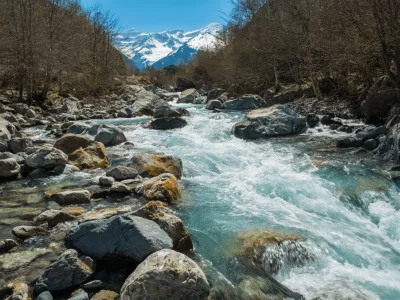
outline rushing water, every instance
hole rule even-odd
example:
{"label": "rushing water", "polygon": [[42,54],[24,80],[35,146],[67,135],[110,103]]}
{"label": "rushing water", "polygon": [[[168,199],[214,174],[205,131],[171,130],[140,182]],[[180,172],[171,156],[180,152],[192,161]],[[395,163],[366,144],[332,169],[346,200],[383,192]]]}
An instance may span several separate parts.
{"label": "rushing water", "polygon": [[339,280],[359,289],[371,299],[400,299],[400,200],[399,189],[384,170],[384,166],[369,155],[352,154],[348,151],[337,152],[317,140],[323,138],[307,135],[302,137],[252,142],[247,142],[234,138],[230,132],[232,125],[244,118],[242,113],[215,114],[205,110],[203,106],[190,106],[192,116],[187,118],[189,125],[182,129],[166,132],[143,129],[137,124],[144,119],[124,119],[103,121],[122,127],[129,141],[135,143],[135,149],[125,149],[119,146],[108,149],[115,163],[124,163],[137,151],[153,151],[181,157],[184,165],[184,175],[182,182],[184,191],[182,203],[176,209],[193,237],[197,254],[223,276],[230,278],[230,266],[225,255],[226,239],[236,232],[256,228],[272,228],[279,231],[299,233],[307,238],[307,247],[316,257],[316,261],[279,273],[276,278],[285,285],[311,299],[325,286]]}

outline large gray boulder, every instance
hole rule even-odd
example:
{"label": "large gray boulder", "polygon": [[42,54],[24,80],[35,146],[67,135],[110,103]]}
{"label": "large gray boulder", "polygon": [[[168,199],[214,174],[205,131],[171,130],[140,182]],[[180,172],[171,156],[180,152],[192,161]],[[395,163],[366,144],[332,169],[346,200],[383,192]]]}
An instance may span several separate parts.
{"label": "large gray boulder", "polygon": [[20,166],[15,158],[10,158],[6,159],[0,159],[0,179],[3,178],[3,179],[12,178],[18,176],[20,172]]}
{"label": "large gray boulder", "polygon": [[227,101],[223,104],[223,108],[231,110],[245,110],[256,109],[266,107],[266,103],[265,103],[264,99],[257,95],[244,95],[240,97],[229,101]]}
{"label": "large gray boulder", "polygon": [[32,147],[33,147],[33,142],[31,139],[27,138],[13,138],[9,140],[8,141],[8,148],[11,152],[17,154],[15,153],[25,152],[27,148]]}
{"label": "large gray boulder", "polygon": [[143,299],[154,300],[165,300],[169,299],[180,300],[206,300],[210,293],[210,286],[204,273],[195,262],[183,254],[170,250],[161,250],[149,256],[145,261],[141,263],[125,282],[121,290],[121,300],[139,300]]}
{"label": "large gray boulder", "polygon": [[44,147],[29,155],[25,160],[25,164],[31,168],[40,168],[51,169],[59,165],[64,165],[68,164],[68,157],[65,153],[58,149],[51,147]]}
{"label": "large gray boulder", "polygon": [[188,124],[186,120],[182,118],[178,117],[162,117],[164,118],[160,118],[153,120],[152,120],[144,125],[145,128],[156,130],[169,130],[182,128],[186,126]]}
{"label": "large gray boulder", "polygon": [[235,125],[232,130],[233,133],[236,137],[247,140],[253,140],[263,138],[267,138],[291,135],[299,134],[305,131],[307,126],[305,118],[298,115],[286,106],[276,105],[269,108],[260,109],[249,112],[246,116],[246,120]]}
{"label": "large gray boulder", "polygon": [[84,223],[70,231],[66,238],[66,243],[67,247],[76,249],[85,254],[99,260],[106,259],[125,259],[136,262],[142,262],[146,257],[155,252],[162,249],[172,249],[173,245],[171,238],[160,227],[157,223],[140,217],[126,216],[117,216],[112,218],[104,220],[98,220]]}
{"label": "large gray boulder", "polygon": [[59,291],[71,288],[77,287],[89,279],[93,274],[93,269],[84,263],[78,256],[77,251],[70,249],[65,252],[53,263],[48,267],[36,283],[35,288],[35,293],[40,293],[44,291],[51,291],[49,292]]}
{"label": "large gray boulder", "polygon": [[108,125],[107,126],[103,126],[98,132],[95,138],[95,141],[103,143],[106,146],[115,146],[123,143],[127,141],[127,140],[123,131],[117,127]]}
{"label": "large gray boulder", "polygon": [[132,116],[141,116],[145,115],[149,116],[153,116],[155,112],[160,110],[163,109],[170,109],[170,105],[164,100],[163,100],[152,92],[142,91],[135,96],[136,100],[132,106]]}
{"label": "large gray boulder", "polygon": [[118,181],[121,181],[129,179],[134,179],[138,176],[138,172],[135,168],[121,166],[117,166],[108,171],[106,174],[107,177],[111,177]]}
{"label": "large gray boulder", "polygon": [[179,97],[177,104],[178,103],[191,103],[196,102],[194,101],[200,97],[200,96],[199,92],[196,89],[192,88],[194,89],[190,89],[183,91]]}

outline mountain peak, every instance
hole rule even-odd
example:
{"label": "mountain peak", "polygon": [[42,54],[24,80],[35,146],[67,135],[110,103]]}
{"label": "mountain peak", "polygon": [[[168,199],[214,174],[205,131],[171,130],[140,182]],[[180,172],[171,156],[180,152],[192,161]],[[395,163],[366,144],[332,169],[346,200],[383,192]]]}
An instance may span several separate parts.
{"label": "mountain peak", "polygon": [[138,32],[134,29],[130,29],[124,33],[120,33],[116,38],[116,47],[135,64],[138,68],[143,69],[150,66],[161,67],[168,64],[173,64],[188,63],[200,49],[213,47],[216,41],[216,34],[222,29],[222,25],[218,23],[211,23],[201,29],[187,32],[180,30],[174,30],[150,33],[144,33]]}

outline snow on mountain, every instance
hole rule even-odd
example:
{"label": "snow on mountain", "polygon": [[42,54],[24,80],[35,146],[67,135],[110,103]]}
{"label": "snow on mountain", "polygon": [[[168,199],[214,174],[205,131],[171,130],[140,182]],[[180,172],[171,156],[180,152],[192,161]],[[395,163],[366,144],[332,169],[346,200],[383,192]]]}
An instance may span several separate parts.
{"label": "snow on mountain", "polygon": [[167,31],[156,33],[144,33],[138,32],[132,29],[124,33],[119,34],[116,39],[116,47],[140,69],[150,66],[161,67],[172,64],[188,63],[199,50],[210,47],[214,47],[216,40],[216,35],[223,27],[217,23],[213,23],[201,29],[189,32],[185,32],[181,30]]}

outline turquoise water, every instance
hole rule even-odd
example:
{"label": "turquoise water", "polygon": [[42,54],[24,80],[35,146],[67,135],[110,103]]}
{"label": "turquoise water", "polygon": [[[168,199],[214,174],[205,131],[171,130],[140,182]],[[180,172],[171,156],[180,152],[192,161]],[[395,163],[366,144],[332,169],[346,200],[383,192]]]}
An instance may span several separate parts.
{"label": "turquoise water", "polygon": [[386,166],[368,154],[353,154],[348,151],[337,151],[328,137],[333,133],[323,132],[285,139],[274,139],[266,141],[248,142],[236,139],[229,133],[233,125],[244,118],[242,113],[216,114],[206,110],[201,106],[186,106],[192,114],[187,120],[189,125],[182,129],[164,132],[145,129],[137,125],[146,118],[97,121],[118,125],[124,130],[129,141],[135,144],[134,150],[117,146],[108,149],[114,164],[124,164],[135,152],[152,151],[182,157],[184,167],[182,203],[176,207],[177,214],[183,219],[193,238],[199,260],[218,272],[219,278],[234,280],[237,270],[232,267],[231,260],[225,255],[229,250],[228,241],[238,232],[254,228],[272,228],[278,231],[299,233],[308,239],[304,246],[315,256],[315,261],[306,263],[303,267],[285,268],[275,276],[279,282],[311,299],[327,286],[335,282],[343,282],[362,291],[369,299],[400,300],[400,198],[399,189],[385,170]]}
{"label": "turquoise water", "polygon": [[[132,120],[109,121],[124,128],[129,141],[142,151],[152,151],[181,156],[184,166],[184,176],[182,182],[184,188],[183,203],[176,209],[194,238],[197,253],[224,276],[229,279],[232,275],[228,261],[223,252],[226,238],[237,232],[253,228],[273,228],[279,231],[299,233],[307,238],[307,246],[317,258],[315,262],[281,272],[276,278],[291,289],[311,298],[326,285],[338,280],[344,281],[364,292],[370,299],[400,299],[400,200],[399,189],[390,179],[383,166],[371,157],[327,150],[319,151],[307,136],[295,138],[253,142],[247,142],[234,138],[230,132],[232,125],[244,118],[241,113],[215,114],[198,106],[189,108],[192,116],[187,118],[189,125],[181,130],[165,132],[147,130],[136,126]],[[113,147],[114,159],[123,161],[131,156],[130,150]]]}

